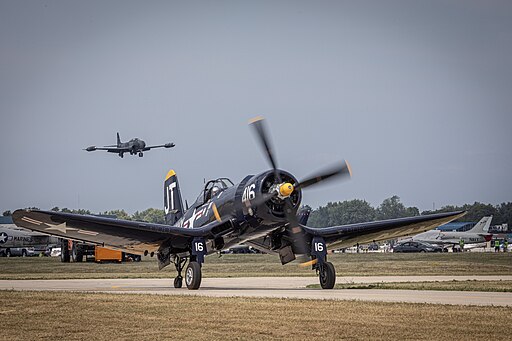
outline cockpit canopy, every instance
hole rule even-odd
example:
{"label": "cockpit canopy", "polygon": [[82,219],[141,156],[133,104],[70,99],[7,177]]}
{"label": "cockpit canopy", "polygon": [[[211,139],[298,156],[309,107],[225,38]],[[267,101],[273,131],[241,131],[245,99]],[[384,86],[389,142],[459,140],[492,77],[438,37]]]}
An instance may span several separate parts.
{"label": "cockpit canopy", "polygon": [[202,205],[212,198],[212,196],[215,196],[226,189],[232,187],[234,184],[230,179],[226,178],[220,178],[208,181],[205,185],[203,191],[199,194],[193,206],[197,207]]}

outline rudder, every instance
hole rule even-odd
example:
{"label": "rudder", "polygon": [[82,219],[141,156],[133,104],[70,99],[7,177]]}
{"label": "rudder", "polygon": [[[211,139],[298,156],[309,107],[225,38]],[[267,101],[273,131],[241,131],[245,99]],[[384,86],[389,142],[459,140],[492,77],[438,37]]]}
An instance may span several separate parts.
{"label": "rudder", "polygon": [[164,202],[165,220],[166,224],[173,225],[183,216],[184,212],[181,194],[176,173],[171,169],[167,174],[164,184]]}
{"label": "rudder", "polygon": [[490,230],[489,229],[493,216],[484,216],[473,228],[465,232],[478,233],[486,233]]}

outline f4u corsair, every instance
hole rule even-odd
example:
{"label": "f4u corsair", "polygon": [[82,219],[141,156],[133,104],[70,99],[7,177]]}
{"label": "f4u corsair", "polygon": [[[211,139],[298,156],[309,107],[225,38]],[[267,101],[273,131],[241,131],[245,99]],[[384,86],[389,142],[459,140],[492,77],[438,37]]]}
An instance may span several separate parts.
{"label": "f4u corsair", "polygon": [[336,248],[411,235],[434,228],[465,215],[464,211],[320,228],[306,227],[308,213],[296,215],[301,204],[302,190],[331,178],[351,175],[350,164],[343,162],[335,168],[331,168],[300,181],[291,174],[278,168],[261,117],[251,121],[272,169],[255,175],[249,175],[236,185],[225,177],[208,181],[190,209],[184,209],[177,176],[173,170],[168,171],[164,184],[164,202],[166,224],[159,224],[112,219],[101,217],[35,210],[18,210],[13,213],[13,220],[19,226],[71,239],[86,241],[137,254],[156,254],[160,269],[173,262],[177,272],[173,287],[182,288],[182,272],[189,261],[185,273],[185,282],[188,289],[199,289],[201,282],[201,267],[207,255],[243,243],[268,253],[278,255],[283,265],[296,259],[297,254],[306,259],[304,263],[318,274],[322,289],[330,289],[334,287],[336,275],[334,265],[327,260],[327,248]]}
{"label": "f4u corsair", "polygon": [[101,147],[91,146],[84,149],[89,152],[99,150],[104,150],[113,153],[117,153],[122,159],[125,153],[130,153],[130,155],[134,155],[138,154],[140,158],[143,157],[143,152],[148,151],[155,148],[170,148],[176,145],[173,143],[167,143],[162,145],[150,146],[146,146],[146,142],[138,138],[131,139],[130,141],[122,143],[118,132],[117,135],[117,144]]}

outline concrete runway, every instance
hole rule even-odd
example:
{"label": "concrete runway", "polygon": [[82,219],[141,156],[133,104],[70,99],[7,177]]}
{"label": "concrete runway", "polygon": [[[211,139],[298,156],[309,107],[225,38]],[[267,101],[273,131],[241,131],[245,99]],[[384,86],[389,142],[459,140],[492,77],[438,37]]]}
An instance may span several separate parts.
{"label": "concrete runway", "polygon": [[[462,305],[487,305],[512,306],[512,293],[490,292],[434,291],[406,290],[360,289],[334,290],[306,289],[307,284],[318,284],[318,279],[314,277],[247,277],[245,278],[204,278],[200,290],[192,291],[185,288],[177,289],[172,287],[172,279],[93,279],[71,280],[0,280],[0,290],[27,290],[97,292],[135,294],[192,295],[219,297],[264,297],[306,299],[351,300],[422,303]],[[466,280],[512,280],[512,276],[381,276],[376,277],[341,277],[337,279],[337,283],[411,282]]]}

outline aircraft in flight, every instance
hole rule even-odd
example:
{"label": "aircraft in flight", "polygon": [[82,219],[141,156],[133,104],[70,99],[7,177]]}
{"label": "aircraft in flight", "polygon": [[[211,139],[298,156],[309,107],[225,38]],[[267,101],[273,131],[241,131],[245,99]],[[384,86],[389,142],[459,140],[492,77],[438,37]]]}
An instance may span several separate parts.
{"label": "aircraft in flight", "polygon": [[320,183],[328,179],[351,176],[351,168],[345,161],[299,181],[290,173],[278,167],[263,118],[259,117],[251,122],[271,169],[254,175],[248,175],[236,184],[224,177],[208,181],[194,203],[185,210],[177,177],[174,169],[168,172],[164,182],[164,204],[166,224],[160,224],[121,220],[95,216],[70,214],[60,212],[33,210],[18,210],[13,213],[14,224],[30,229],[57,235],[61,237],[93,243],[135,254],[156,254],[160,270],[173,262],[177,272],[174,282],[174,288],[182,288],[182,272],[188,262],[185,272],[185,282],[188,289],[199,289],[202,275],[201,267],[205,260],[205,256],[237,245],[244,244],[268,253],[277,255],[283,265],[293,261],[298,256],[302,258],[302,264],[317,272],[322,289],[330,289],[334,287],[336,276],[334,265],[326,259],[328,247],[332,249],[397,238],[429,230],[463,216],[466,211],[461,211],[321,228],[306,227],[307,216],[297,214],[301,204],[302,190]]}
{"label": "aircraft in flight", "polygon": [[458,231],[443,231],[437,230],[427,231],[414,236],[410,239],[414,241],[419,241],[441,246],[453,246],[460,245],[460,241],[463,240],[465,249],[467,244],[469,248],[473,245],[478,245],[486,243],[492,239],[492,235],[488,232],[493,216],[486,216],[481,219],[474,227],[467,231],[460,232]]}
{"label": "aircraft in flight", "polygon": [[143,152],[148,151],[155,148],[170,148],[176,145],[173,143],[167,143],[162,145],[150,146],[146,146],[146,142],[138,138],[131,139],[130,141],[122,143],[118,132],[117,135],[117,144],[101,147],[91,146],[84,149],[89,152],[99,150],[104,150],[113,153],[117,153],[122,159],[125,153],[130,153],[130,155],[134,155],[138,154],[140,158],[143,157]]}

